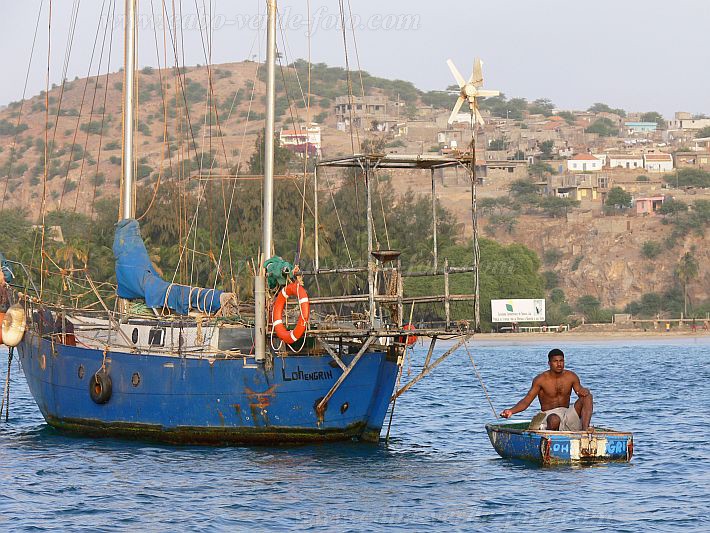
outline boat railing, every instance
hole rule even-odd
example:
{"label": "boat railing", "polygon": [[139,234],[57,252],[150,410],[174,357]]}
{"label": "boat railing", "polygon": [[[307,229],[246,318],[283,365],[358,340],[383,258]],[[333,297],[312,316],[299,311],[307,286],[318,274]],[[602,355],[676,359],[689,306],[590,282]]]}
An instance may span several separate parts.
{"label": "boat railing", "polygon": [[[475,302],[476,298],[475,294],[451,294],[450,276],[461,274],[473,274],[477,270],[473,267],[451,267],[447,258],[444,262],[444,268],[421,271],[403,269],[398,258],[392,266],[385,266],[378,261],[374,269],[375,280],[373,293],[310,297],[309,302],[313,307],[342,304],[362,304],[370,302],[380,306],[380,314],[382,306],[397,307],[393,314],[392,326],[396,329],[401,329],[412,320],[406,321],[404,306],[414,306],[422,304],[444,304],[444,320],[439,322],[443,328],[430,322],[427,328],[435,333],[443,333],[461,329],[461,322],[473,322],[473,316],[469,320],[457,321],[455,329],[451,309],[452,303],[463,302]],[[443,278],[444,293],[419,296],[405,296],[405,278]],[[368,273],[368,267],[355,266],[347,268],[327,268],[298,272],[305,277],[314,277],[322,275],[352,275]],[[397,286],[395,291],[382,292],[380,280],[386,285],[393,279],[396,281],[389,286]]]}

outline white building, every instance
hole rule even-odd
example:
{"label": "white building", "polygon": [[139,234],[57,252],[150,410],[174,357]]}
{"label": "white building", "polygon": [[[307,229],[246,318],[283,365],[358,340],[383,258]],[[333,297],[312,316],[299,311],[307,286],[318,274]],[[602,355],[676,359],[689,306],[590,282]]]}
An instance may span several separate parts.
{"label": "white building", "polygon": [[668,121],[668,129],[674,129],[699,130],[710,126],[710,118],[693,118],[692,114],[685,112],[676,112],[673,120]]}
{"label": "white building", "polygon": [[674,167],[672,155],[663,153],[655,153],[651,154],[644,154],[644,167],[646,171],[653,172],[669,172],[673,171]]}
{"label": "white building", "polygon": [[308,128],[304,124],[299,130],[286,130],[282,129],[280,132],[280,145],[293,151],[299,153],[304,153],[308,151],[310,155],[315,155],[320,156],[321,152],[321,127],[315,124],[311,124]]}
{"label": "white building", "polygon": [[601,171],[604,163],[602,160],[588,153],[582,153],[574,156],[567,161],[567,167],[569,171],[576,172],[597,171]]}
{"label": "white building", "polygon": [[636,154],[609,154],[608,156],[610,168],[638,169],[644,168],[644,161],[642,155]]}

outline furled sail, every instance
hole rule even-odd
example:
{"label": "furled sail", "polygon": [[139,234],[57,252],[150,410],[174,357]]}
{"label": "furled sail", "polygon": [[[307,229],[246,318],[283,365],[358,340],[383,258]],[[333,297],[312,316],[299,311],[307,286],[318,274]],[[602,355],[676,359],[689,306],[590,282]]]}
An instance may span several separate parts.
{"label": "furled sail", "polygon": [[138,221],[134,219],[123,219],[117,225],[114,239],[113,250],[116,261],[117,293],[119,297],[127,299],[144,299],[149,308],[161,308],[166,307],[181,315],[186,315],[192,310],[213,314],[220,310],[223,292],[219,290],[186,286],[167,282],[158,275],[150,260],[141,235]]}

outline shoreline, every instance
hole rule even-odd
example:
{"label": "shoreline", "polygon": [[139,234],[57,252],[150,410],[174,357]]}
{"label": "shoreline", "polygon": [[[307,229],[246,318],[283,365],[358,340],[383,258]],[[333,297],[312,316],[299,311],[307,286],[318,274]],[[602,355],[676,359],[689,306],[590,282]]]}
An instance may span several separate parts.
{"label": "shoreline", "polygon": [[704,331],[698,331],[694,333],[690,331],[673,331],[669,332],[661,331],[598,331],[594,332],[588,331],[568,331],[560,333],[555,332],[535,333],[486,333],[476,334],[470,342],[474,344],[479,343],[502,344],[529,343],[540,343],[549,344],[569,342],[592,342],[596,343],[603,342],[628,341],[688,341],[692,342],[703,341],[710,342],[710,332]]}

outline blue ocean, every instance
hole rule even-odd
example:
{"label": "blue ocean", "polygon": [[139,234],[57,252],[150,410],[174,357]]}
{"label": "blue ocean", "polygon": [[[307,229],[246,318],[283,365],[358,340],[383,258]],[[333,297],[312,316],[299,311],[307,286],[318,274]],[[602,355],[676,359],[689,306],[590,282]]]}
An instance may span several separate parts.
{"label": "blue ocean", "polygon": [[[385,530],[530,531],[710,531],[710,450],[707,433],[710,423],[710,339],[697,339],[580,343],[561,340],[568,368],[578,373],[583,385],[591,389],[596,403],[593,423],[635,433],[635,454],[630,464],[543,468],[501,459],[491,446],[483,426],[494,417],[465,350],[460,351],[397,401],[389,445],[352,443],[280,447],[170,447],[141,442],[86,439],[62,435],[47,426],[32,399],[16,362],[12,365],[10,423],[0,422],[0,531],[188,531],[286,530],[341,531]],[[546,352],[554,346],[528,343],[506,344],[473,341],[471,351],[497,412],[516,403],[527,391],[534,376],[546,368]],[[427,349],[417,345],[405,367],[403,379],[415,376]],[[0,375],[4,385],[7,351],[0,352]],[[533,407],[513,420],[533,415]]]}

